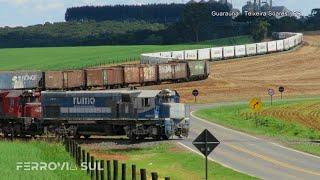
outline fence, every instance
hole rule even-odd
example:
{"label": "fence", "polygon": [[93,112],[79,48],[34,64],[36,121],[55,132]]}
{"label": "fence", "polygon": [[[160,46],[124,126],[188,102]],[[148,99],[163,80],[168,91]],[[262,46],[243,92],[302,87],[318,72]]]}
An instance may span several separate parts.
{"label": "fence", "polygon": [[[91,156],[90,152],[84,150],[76,141],[72,139],[67,138],[63,140],[66,149],[75,160],[77,166],[82,167],[86,167],[87,173],[91,178],[93,180],[118,180],[120,176],[119,175],[119,165],[120,165],[118,160],[99,160],[92,156]],[[127,163],[121,163],[121,180],[127,180]],[[138,176],[137,173],[137,166],[133,164],[131,167],[131,180],[137,180]],[[140,169],[140,180],[147,180],[147,169]],[[158,172],[151,172],[151,180],[158,180]],[[170,177],[165,177],[165,180],[170,180]],[[113,166],[113,171],[110,170]]]}

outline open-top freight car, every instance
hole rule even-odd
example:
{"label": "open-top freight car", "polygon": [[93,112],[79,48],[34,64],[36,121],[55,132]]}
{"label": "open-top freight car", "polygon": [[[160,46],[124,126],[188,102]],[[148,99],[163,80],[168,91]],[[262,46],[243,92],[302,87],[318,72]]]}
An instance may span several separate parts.
{"label": "open-top freight car", "polygon": [[156,139],[167,139],[174,135],[181,137],[188,135],[189,125],[188,113],[184,104],[180,103],[180,99],[179,95],[176,91],[168,90],[125,90],[86,91],[42,91],[40,96],[31,92],[15,91],[10,91],[0,92],[0,127],[4,135],[22,136],[29,135],[39,135],[49,132],[61,136],[88,137],[92,135],[127,135],[130,139],[135,140],[150,137]]}
{"label": "open-top freight car", "polygon": [[81,70],[52,71],[42,72],[35,71],[25,72],[16,71],[6,72],[0,72],[0,90],[18,90],[16,89],[29,90],[35,89],[40,90],[80,90],[96,88],[103,89],[114,89],[138,84],[142,86],[145,85],[158,84],[165,81],[168,82],[176,82],[192,80],[198,80],[207,78],[209,74],[209,64],[207,60],[191,60],[187,61],[172,61],[167,63],[155,64],[134,64],[109,67],[92,68]]}

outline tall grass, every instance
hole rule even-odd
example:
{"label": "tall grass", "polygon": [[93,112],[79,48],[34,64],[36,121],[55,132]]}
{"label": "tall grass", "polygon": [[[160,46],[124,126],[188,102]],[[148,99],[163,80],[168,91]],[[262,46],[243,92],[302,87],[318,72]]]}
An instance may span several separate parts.
{"label": "tall grass", "polygon": [[12,142],[4,141],[0,141],[0,169],[1,175],[0,179],[17,180],[41,180],[72,179],[76,180],[89,179],[85,171],[77,170],[69,170],[58,168],[52,171],[47,169],[45,170],[36,170],[24,171],[28,169],[27,167],[17,170],[17,166],[19,162],[29,163],[30,162],[36,162],[38,163],[43,162],[48,163],[52,162],[57,163],[61,163],[66,162],[71,165],[72,169],[76,168],[73,160],[65,150],[63,145],[59,143],[50,143],[42,141],[36,141],[26,142],[16,141]]}

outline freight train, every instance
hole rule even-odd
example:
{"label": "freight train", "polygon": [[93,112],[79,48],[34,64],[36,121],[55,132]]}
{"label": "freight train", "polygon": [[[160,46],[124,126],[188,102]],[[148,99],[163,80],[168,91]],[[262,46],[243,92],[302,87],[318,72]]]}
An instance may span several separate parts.
{"label": "freight train", "polygon": [[119,66],[109,67],[92,68],[80,70],[52,71],[40,72],[42,71],[12,71],[0,72],[0,90],[22,90],[37,89],[38,91],[43,90],[73,90],[96,89],[98,88],[103,89],[112,89],[124,87],[128,87],[130,85],[142,85],[159,84],[163,82],[180,82],[185,81],[206,79],[210,73],[210,67],[208,61],[204,60],[199,61],[186,61],[172,62],[152,65],[140,64],[123,65]]}
{"label": "freight train", "polygon": [[285,51],[289,50],[297,46],[303,42],[303,34],[301,33],[280,32],[278,33],[273,33],[273,37],[278,40],[266,42],[257,43],[241,45],[220,47],[216,47],[210,48],[189,50],[175,51],[168,52],[146,53],[141,55],[141,64],[157,64],[168,63],[172,61],[179,61],[202,60],[207,60],[216,61],[220,60],[238,58],[248,56],[252,56],[278,52]]}
{"label": "freight train", "polygon": [[3,91],[0,92],[0,128],[5,136],[32,136],[41,135],[49,133],[59,136],[72,136],[78,138],[82,136],[87,138],[93,135],[126,135],[133,141],[146,138],[163,139],[167,139],[174,135],[181,137],[187,137],[189,129],[189,120],[186,105],[180,102],[180,97],[177,91],[171,90],[137,90],[121,89],[119,90],[87,91],[44,91],[40,92],[19,90]]}

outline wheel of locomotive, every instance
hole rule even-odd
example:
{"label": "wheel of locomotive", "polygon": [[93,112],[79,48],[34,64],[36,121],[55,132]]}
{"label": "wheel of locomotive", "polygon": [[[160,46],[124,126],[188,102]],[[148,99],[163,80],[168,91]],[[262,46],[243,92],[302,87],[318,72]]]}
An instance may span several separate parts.
{"label": "wheel of locomotive", "polygon": [[162,135],[162,140],[169,140],[169,137],[165,135]]}
{"label": "wheel of locomotive", "polygon": [[135,134],[131,134],[129,137],[129,139],[131,142],[132,143],[136,143],[138,139],[136,135]]}
{"label": "wheel of locomotive", "polygon": [[4,131],[3,130],[4,137],[6,138],[10,137],[9,136],[8,132]]}

